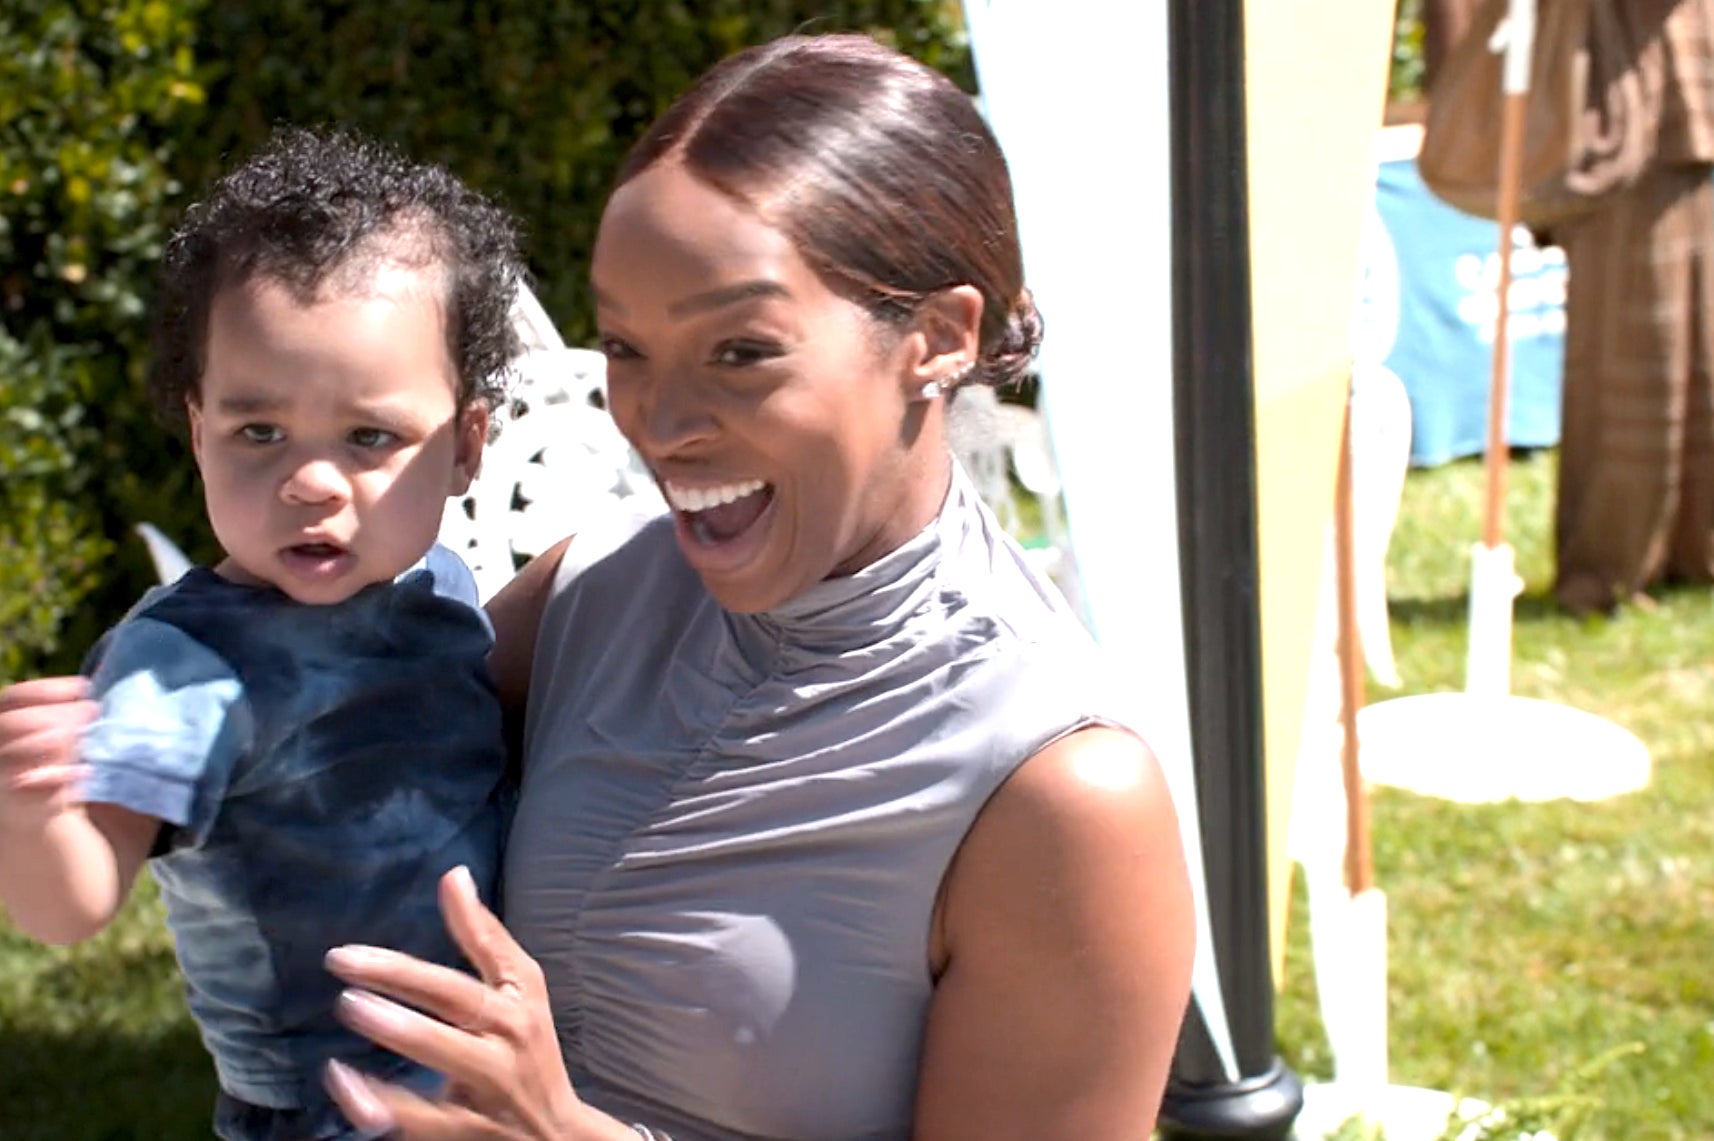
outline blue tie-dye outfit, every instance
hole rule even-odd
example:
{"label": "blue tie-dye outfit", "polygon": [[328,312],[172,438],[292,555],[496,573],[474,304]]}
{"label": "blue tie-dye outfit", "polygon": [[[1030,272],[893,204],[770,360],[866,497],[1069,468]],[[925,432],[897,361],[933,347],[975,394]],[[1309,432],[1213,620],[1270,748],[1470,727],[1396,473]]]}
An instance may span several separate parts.
{"label": "blue tie-dye outfit", "polygon": [[301,605],[275,589],[235,584],[199,567],[171,585],[152,590],[100,645],[93,683],[103,713],[86,736],[87,798],[160,818],[166,824],[151,865],[166,903],[193,1014],[216,1064],[223,1093],[216,1131],[234,1141],[356,1137],[327,1099],[320,1077],[329,1057],[426,1088],[434,1079],[340,1027],[331,1013],[340,985],[322,964],[328,948],[349,942],[388,946],[438,963],[464,964],[437,911],[436,880],[456,864],[469,866],[485,898],[494,898],[507,801],[500,709],[485,660],[493,639],[466,566],[438,546],[411,571],[332,606]]}

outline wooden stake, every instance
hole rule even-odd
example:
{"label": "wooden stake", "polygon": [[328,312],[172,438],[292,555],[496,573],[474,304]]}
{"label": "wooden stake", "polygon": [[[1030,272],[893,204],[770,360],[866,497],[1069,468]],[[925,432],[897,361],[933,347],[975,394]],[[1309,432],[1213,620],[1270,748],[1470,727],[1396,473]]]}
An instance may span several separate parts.
{"label": "wooden stake", "polygon": [[1509,295],[1512,282],[1512,236],[1517,223],[1527,95],[1520,93],[1504,96],[1496,218],[1499,228],[1499,276],[1497,290],[1497,315],[1493,347],[1486,461],[1486,494],[1482,543],[1491,550],[1504,542],[1504,520],[1509,452],[1506,430],[1509,368]]}
{"label": "wooden stake", "polygon": [[1366,787],[1361,773],[1357,713],[1365,701],[1365,669],[1357,618],[1354,525],[1355,508],[1352,463],[1352,411],[1349,391],[1342,424],[1337,472],[1334,523],[1337,611],[1337,639],[1341,686],[1341,721],[1344,735],[1341,757],[1347,812],[1345,882],[1353,897],[1373,887],[1369,814]]}

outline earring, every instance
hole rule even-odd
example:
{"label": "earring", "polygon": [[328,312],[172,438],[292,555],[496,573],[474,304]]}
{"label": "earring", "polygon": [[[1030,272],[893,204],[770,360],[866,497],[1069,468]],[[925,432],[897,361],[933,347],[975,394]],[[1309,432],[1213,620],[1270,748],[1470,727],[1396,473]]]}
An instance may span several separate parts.
{"label": "earring", "polygon": [[920,398],[927,400],[937,399],[966,380],[975,370],[975,362],[966,362],[945,379],[936,379],[926,382],[919,391]]}

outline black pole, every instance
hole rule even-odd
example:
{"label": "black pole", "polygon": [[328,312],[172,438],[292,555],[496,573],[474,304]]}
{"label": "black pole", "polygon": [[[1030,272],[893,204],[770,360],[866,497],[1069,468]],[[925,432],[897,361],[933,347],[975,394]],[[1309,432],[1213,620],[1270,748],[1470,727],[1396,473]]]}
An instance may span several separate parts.
{"label": "black pole", "polygon": [[1191,736],[1215,954],[1239,1073],[1235,1081],[1225,1072],[1197,1008],[1186,1019],[1160,1118],[1163,1139],[1271,1141],[1286,1138],[1302,1105],[1302,1084],[1275,1054],[1266,853],[1256,521],[1254,403],[1248,229],[1242,0],[1168,0],[1173,248],[1174,396],[1181,568]]}

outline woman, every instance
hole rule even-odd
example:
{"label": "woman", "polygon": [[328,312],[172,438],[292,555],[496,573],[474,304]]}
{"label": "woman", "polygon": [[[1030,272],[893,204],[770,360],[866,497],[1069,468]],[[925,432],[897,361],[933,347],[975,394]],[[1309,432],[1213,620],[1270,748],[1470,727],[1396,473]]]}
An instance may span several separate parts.
{"label": "woman", "polygon": [[653,521],[580,536],[535,561],[492,603],[498,684],[524,718],[524,784],[506,867],[504,930],[456,872],[442,884],[442,907],[478,978],[374,948],[335,948],[328,966],[349,984],[341,1014],[358,1032],[449,1075],[450,1096],[436,1104],[338,1067],[328,1084],[355,1123],[408,1138],[602,1139],[1148,1137],[1189,991],[1192,908],[1173,809],[1154,757],[1131,729],[1087,635],[1001,531],[947,453],[945,405],[960,384],[1011,382],[1032,359],[1041,325],[1023,281],[1008,176],[997,146],[966,95],[933,71],[860,37],[789,38],[740,53],[714,69],[636,144],[602,219],[592,268],[614,420],[653,471],[674,511]]}

